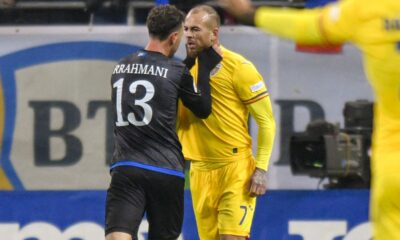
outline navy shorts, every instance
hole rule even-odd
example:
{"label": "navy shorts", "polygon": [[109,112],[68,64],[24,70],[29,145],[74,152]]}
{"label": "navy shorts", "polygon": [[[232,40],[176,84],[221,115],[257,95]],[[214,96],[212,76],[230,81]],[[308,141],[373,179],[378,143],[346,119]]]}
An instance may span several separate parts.
{"label": "navy shorts", "polygon": [[112,179],[107,193],[106,208],[106,218],[105,231],[106,235],[112,232],[124,232],[132,235],[132,239],[137,239],[138,229],[145,214],[149,224],[148,240],[168,240],[177,239],[181,232],[183,220],[184,178],[130,166],[120,166],[113,169],[111,173]]}

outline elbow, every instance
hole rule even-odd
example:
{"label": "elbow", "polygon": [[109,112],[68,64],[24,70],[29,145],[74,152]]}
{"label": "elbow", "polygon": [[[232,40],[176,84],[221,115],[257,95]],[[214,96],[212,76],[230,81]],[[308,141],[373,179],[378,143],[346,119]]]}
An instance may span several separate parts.
{"label": "elbow", "polygon": [[202,119],[206,119],[211,114],[212,108],[212,103],[211,96],[209,96],[205,98],[204,97],[200,99],[200,100],[198,103],[198,107],[194,113],[198,118]]}
{"label": "elbow", "polygon": [[202,98],[198,96],[196,98],[192,98],[191,101],[185,101],[183,102],[186,107],[190,109],[195,116],[202,119],[206,119],[211,113],[212,107],[211,101],[211,97],[207,98]]}

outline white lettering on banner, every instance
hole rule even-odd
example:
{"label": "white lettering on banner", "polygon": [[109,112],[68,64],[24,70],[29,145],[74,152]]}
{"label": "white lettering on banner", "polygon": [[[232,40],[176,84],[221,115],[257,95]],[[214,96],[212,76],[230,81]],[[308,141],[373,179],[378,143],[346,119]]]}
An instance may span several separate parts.
{"label": "white lettering on banner", "polygon": [[19,224],[15,224],[9,223],[11,224],[0,224],[0,236],[4,237],[5,239],[14,240],[18,240],[17,237],[19,229]]}
{"label": "white lettering on banner", "polygon": [[104,231],[102,227],[97,224],[89,222],[81,222],[73,225],[68,228],[63,232],[56,226],[50,223],[42,222],[33,222],[21,228],[20,227],[19,223],[14,223],[0,224],[0,235],[2,239],[13,240],[21,240],[34,238],[38,240],[68,240],[76,238],[87,240],[96,240],[104,238]]}
{"label": "white lettering on banner", "polygon": [[289,234],[294,235],[298,235],[302,236],[304,240],[332,240],[338,236],[342,236],[346,234],[347,226],[346,222],[342,221],[289,221]]}
{"label": "white lettering on banner", "polygon": [[368,240],[372,239],[372,235],[373,236],[371,223],[367,222],[363,224],[361,224],[355,227],[347,234],[343,240]]}
{"label": "white lettering on banner", "polygon": [[370,240],[372,237],[371,225],[369,222],[365,223],[355,226],[352,230],[347,233],[347,221],[289,221],[289,235],[300,235],[303,240],[333,240],[338,237],[344,236],[343,240]]}
{"label": "white lettering on banner", "polygon": [[[104,239],[104,229],[99,225],[95,223],[91,222],[80,222],[72,225],[66,229],[62,232],[56,225],[50,223],[44,222],[33,222],[28,224],[21,228],[19,223],[0,223],[0,233],[1,239],[14,240],[22,240],[29,239],[33,238],[37,240],[69,240],[73,239],[94,240]],[[143,220],[138,231],[138,240],[143,240],[147,239],[148,231],[148,220]],[[177,240],[183,240],[182,235]]]}

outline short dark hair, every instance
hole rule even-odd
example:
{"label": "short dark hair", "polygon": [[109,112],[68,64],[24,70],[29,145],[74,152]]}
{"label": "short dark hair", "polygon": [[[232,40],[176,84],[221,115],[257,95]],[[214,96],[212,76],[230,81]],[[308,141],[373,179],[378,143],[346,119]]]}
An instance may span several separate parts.
{"label": "short dark hair", "polygon": [[150,36],[156,38],[160,40],[164,40],[173,32],[179,29],[184,21],[185,16],[183,12],[179,10],[173,5],[163,5],[152,8],[147,18],[147,23],[146,21],[147,26]]}

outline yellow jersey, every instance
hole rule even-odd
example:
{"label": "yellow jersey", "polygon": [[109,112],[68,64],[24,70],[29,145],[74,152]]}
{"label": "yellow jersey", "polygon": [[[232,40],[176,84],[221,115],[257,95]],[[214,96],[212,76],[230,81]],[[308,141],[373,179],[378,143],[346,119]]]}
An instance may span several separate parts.
{"label": "yellow jersey", "polygon": [[[283,37],[290,38],[305,43],[336,43],[349,42],[355,45],[362,51],[366,74],[371,84],[375,94],[373,145],[373,166],[382,170],[386,166],[400,166],[400,158],[393,162],[394,157],[385,157],[395,154],[400,154],[400,0],[344,0],[326,6],[321,9],[299,11],[295,14],[291,14],[292,10],[288,10],[286,18],[284,12],[266,7],[260,8],[256,11],[255,24],[259,27]],[[278,22],[282,23],[277,27]]]}
{"label": "yellow jersey", "polygon": [[[210,74],[210,79],[212,102],[212,111],[210,115],[207,119],[199,119],[189,110],[180,103],[178,114],[177,130],[178,136],[181,142],[185,159],[200,161],[221,163],[226,162],[230,162],[247,157],[252,156],[252,141],[249,134],[248,123],[249,111],[246,105],[257,101],[269,95],[262,76],[258,72],[253,64],[242,56],[221,46],[222,56],[222,60]],[[198,68],[197,63],[191,69],[192,75],[196,78]]]}

